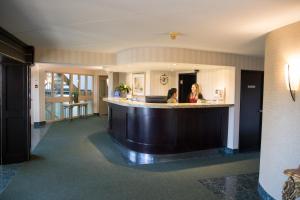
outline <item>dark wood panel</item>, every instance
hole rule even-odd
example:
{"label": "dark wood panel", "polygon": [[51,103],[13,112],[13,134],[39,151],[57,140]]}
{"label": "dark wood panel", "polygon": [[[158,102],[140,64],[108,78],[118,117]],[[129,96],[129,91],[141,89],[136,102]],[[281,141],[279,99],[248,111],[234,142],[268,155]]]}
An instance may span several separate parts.
{"label": "dark wood panel", "polygon": [[26,140],[27,136],[24,134],[23,134],[26,129],[25,125],[24,120],[23,118],[12,118],[12,117],[6,119],[5,128],[8,134],[5,135],[6,147],[6,149],[4,149],[5,153],[10,155],[13,156],[13,155],[17,156],[21,153],[19,152],[25,152],[27,144],[24,142],[22,141]]}
{"label": "dark wood panel", "polygon": [[26,44],[5,30],[1,27],[0,28],[0,54],[6,56],[6,57],[23,63],[32,64],[34,63],[34,49],[33,47]]}
{"label": "dark wood panel", "polygon": [[30,156],[31,135],[30,114],[30,66],[34,61],[34,48],[25,44],[17,38],[0,27],[0,122],[0,149],[1,155],[0,164],[19,162],[29,160]]}
{"label": "dark wood panel", "polygon": [[28,93],[29,95],[29,84],[28,80],[29,76],[29,68],[26,64],[18,63],[12,64],[1,64],[1,87],[2,93],[1,100],[2,98],[1,111],[2,115],[1,116],[2,125],[1,130],[2,163],[22,162],[29,159],[30,153],[30,132],[31,134],[30,124],[29,105],[30,103]]}
{"label": "dark wood panel", "polygon": [[262,110],[263,94],[263,77],[264,75],[262,71],[254,71],[242,70],[241,75],[241,90],[240,113],[240,120],[239,149],[243,151],[244,150],[255,150],[260,149],[261,137]]}
{"label": "dark wood panel", "polygon": [[182,152],[223,147],[227,145],[228,112],[228,108],[221,108],[175,109],[142,108],[136,107],[127,107],[113,104],[109,104],[109,115],[110,133],[118,142],[133,150],[145,153],[158,153],[158,154]]}

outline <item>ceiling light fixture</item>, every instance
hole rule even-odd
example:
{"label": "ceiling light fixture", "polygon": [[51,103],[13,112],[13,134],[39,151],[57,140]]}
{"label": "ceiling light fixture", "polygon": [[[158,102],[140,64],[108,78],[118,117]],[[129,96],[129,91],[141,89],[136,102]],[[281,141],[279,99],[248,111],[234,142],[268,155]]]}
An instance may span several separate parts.
{"label": "ceiling light fixture", "polygon": [[171,40],[174,40],[178,37],[177,36],[183,35],[179,32],[169,32],[169,36]]}
{"label": "ceiling light fixture", "polygon": [[300,77],[300,70],[299,66],[298,66],[294,64],[286,64],[286,79],[289,91],[293,101],[295,102],[296,95],[296,91],[297,91],[299,87]]}

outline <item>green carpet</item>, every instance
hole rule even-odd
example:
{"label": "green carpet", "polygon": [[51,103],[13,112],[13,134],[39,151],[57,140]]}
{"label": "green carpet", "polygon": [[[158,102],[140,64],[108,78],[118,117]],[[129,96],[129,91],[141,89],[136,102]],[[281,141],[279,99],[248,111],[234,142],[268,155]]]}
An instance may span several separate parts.
{"label": "green carpet", "polygon": [[11,199],[32,200],[75,200],[79,199],[86,200],[128,200],[185,200],[183,199],[192,200],[210,200],[218,199],[212,192],[199,183],[199,179],[206,178],[219,177],[257,172],[259,167],[259,160],[257,154],[240,154],[233,156],[211,159],[194,159],[149,165],[135,166],[131,166],[127,165],[115,147],[106,131],[107,122],[107,118],[92,117],[88,119],[75,120],[72,122],[66,121],[54,123],[49,129],[47,134],[34,151],[32,160],[23,164],[20,169],[7,188],[0,196],[1,200]]}

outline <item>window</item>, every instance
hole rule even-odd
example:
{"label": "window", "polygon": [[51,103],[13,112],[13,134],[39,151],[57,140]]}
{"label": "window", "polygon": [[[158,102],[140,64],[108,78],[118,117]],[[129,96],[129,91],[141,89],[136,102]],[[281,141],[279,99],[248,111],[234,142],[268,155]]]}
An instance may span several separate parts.
{"label": "window", "polygon": [[54,95],[55,97],[59,97],[63,94],[61,93],[62,89],[62,74],[58,73],[54,73],[53,76],[54,74],[53,78],[54,84],[53,83]]}
{"label": "window", "polygon": [[72,80],[73,84],[73,91],[78,91],[79,81],[78,74],[73,74],[73,82]]}
{"label": "window", "polygon": [[[93,75],[88,75],[78,74],[66,73],[46,72],[45,81],[45,116],[47,121],[60,120],[64,118],[64,115],[68,116],[68,110],[63,110],[62,104],[65,102],[69,102],[72,92],[77,91],[79,92],[79,102],[88,102],[87,113],[89,114],[93,114]],[[73,117],[79,116],[79,112],[78,107],[75,106],[73,109]]]}
{"label": "window", "polygon": [[92,95],[93,85],[93,77],[91,76],[87,76],[87,95],[90,96]]}
{"label": "window", "polygon": [[88,103],[87,110],[88,115],[89,114],[93,114],[93,101],[92,100],[88,100],[87,103]]}
{"label": "window", "polygon": [[46,101],[45,108],[45,115],[46,121],[48,121],[52,119],[52,103],[47,103]]}
{"label": "window", "polygon": [[86,87],[85,89],[86,83],[86,76],[84,75],[80,75],[80,94],[81,96],[85,96],[86,95],[85,91]]}
{"label": "window", "polygon": [[58,103],[53,103],[54,109],[54,113],[53,111],[54,116],[54,120],[60,120],[62,117],[61,113],[62,115],[61,109],[62,111],[62,103],[60,102],[56,102]]}
{"label": "window", "polygon": [[45,86],[45,96],[47,97],[51,97],[52,95],[52,73],[48,73],[50,72],[46,73]]}
{"label": "window", "polygon": [[70,95],[70,83],[71,79],[70,78],[70,74],[64,74],[63,79],[63,96],[65,97],[69,97]]}

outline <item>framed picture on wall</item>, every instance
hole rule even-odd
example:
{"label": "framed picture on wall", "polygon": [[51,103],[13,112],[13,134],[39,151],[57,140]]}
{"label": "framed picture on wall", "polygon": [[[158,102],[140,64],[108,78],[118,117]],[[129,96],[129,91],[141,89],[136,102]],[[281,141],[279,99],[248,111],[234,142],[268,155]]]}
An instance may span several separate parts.
{"label": "framed picture on wall", "polygon": [[136,73],[138,74],[133,74],[132,76],[133,80],[132,82],[133,86],[132,91],[133,95],[140,96],[144,96],[145,94],[145,74],[143,73]]}

